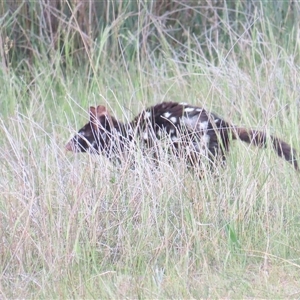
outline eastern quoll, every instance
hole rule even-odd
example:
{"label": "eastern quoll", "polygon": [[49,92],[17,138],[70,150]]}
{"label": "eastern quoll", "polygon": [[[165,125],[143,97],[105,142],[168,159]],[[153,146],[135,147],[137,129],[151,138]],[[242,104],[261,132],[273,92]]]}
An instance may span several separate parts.
{"label": "eastern quoll", "polygon": [[204,158],[212,164],[218,161],[225,161],[225,155],[229,148],[230,140],[238,139],[259,147],[265,147],[269,141],[279,156],[284,158],[293,165],[296,170],[299,169],[295,150],[288,144],[274,136],[267,137],[265,132],[237,127],[230,124],[223,120],[213,113],[211,113],[200,107],[189,105],[186,103],[164,102],[151,107],[143,111],[129,123],[124,123],[120,122],[113,117],[104,106],[90,107],[89,112],[90,118],[88,123],[80,129],[78,133],[66,144],[66,150],[74,152],[104,153],[110,159],[114,158],[121,159],[131,146],[138,142],[150,149],[156,149],[159,141],[177,156],[182,155],[190,165],[194,166],[202,162]]}

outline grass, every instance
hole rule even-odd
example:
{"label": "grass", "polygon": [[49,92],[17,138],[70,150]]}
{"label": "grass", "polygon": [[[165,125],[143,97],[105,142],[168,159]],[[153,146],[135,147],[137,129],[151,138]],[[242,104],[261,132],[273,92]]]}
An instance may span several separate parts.
{"label": "grass", "polygon": [[[288,163],[277,157],[271,149],[259,150],[239,142],[233,143],[225,168],[208,174],[201,180],[180,161],[169,164],[165,157],[157,169],[137,150],[134,171],[125,165],[117,168],[103,157],[65,153],[64,146],[70,136],[88,120],[87,109],[89,105],[106,104],[119,119],[129,120],[144,107],[165,100],[184,101],[206,107],[233,123],[263,130],[280,137],[300,150],[298,78],[297,55],[299,40],[285,48],[273,42],[267,30],[260,34],[260,44],[254,39],[242,54],[239,49],[245,46],[242,38],[235,43],[230,52],[216,48],[220,64],[214,64],[191,48],[184,59],[165,41],[163,54],[150,60],[120,58],[116,63],[99,59],[95,68],[92,58],[87,67],[64,73],[60,67],[60,57],[55,55],[50,63],[46,56],[34,66],[30,82],[11,71],[2,74],[0,140],[0,225],[1,246],[0,251],[1,269],[0,292],[1,298],[248,298],[299,298],[300,236],[299,176]],[[90,67],[95,73],[86,72]]]}

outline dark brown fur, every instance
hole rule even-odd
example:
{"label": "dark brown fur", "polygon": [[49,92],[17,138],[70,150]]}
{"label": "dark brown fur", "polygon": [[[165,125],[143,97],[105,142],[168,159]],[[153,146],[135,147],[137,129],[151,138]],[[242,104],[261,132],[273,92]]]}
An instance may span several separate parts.
{"label": "dark brown fur", "polygon": [[253,130],[248,130],[244,128],[235,128],[233,132],[233,139],[239,139],[245,142],[253,145],[259,147],[266,147],[268,140],[272,143],[273,149],[277,152],[278,156],[282,157],[293,165],[296,170],[300,170],[295,156],[296,152],[290,145],[276,137],[272,136],[268,138],[264,132]]}
{"label": "dark brown fur", "polygon": [[193,165],[198,164],[205,157],[212,162],[219,157],[224,161],[226,154],[229,150],[229,145],[231,140],[239,139],[245,142],[261,148],[266,147],[269,141],[279,156],[283,158],[293,165],[296,170],[300,170],[296,158],[296,152],[290,145],[274,136],[267,136],[264,132],[260,131],[236,127],[223,120],[214,114],[209,112],[202,108],[183,103],[169,102],[164,102],[151,107],[143,111],[130,122],[125,124],[115,119],[107,110],[104,106],[90,107],[90,120],[69,142],[66,146],[67,150],[75,152],[83,152],[102,153],[111,159],[114,158],[121,160],[122,154],[127,151],[129,143],[136,138],[148,147],[153,147],[160,139],[167,139],[170,150],[177,155],[184,153],[184,157]]}

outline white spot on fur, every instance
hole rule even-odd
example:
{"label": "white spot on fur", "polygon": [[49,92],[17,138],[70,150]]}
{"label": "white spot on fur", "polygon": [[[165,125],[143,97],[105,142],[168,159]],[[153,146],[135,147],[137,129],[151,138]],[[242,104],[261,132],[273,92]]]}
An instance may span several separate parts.
{"label": "white spot on fur", "polygon": [[169,118],[171,115],[171,113],[167,112],[166,111],[163,115],[164,117]]}
{"label": "white spot on fur", "polygon": [[133,130],[130,126],[127,130],[128,134],[131,135],[133,134]]}
{"label": "white spot on fur", "polygon": [[172,127],[169,132],[172,136],[175,132],[175,131]]}
{"label": "white spot on fur", "polygon": [[145,115],[145,119],[147,119],[151,117],[151,112],[147,111],[146,110],[144,117]]}
{"label": "white spot on fur", "polygon": [[162,132],[160,128],[157,130],[157,136],[160,137],[162,136]]}
{"label": "white spot on fur", "polygon": [[177,118],[175,117],[171,117],[170,120],[172,123],[176,123],[177,122]]}
{"label": "white spot on fur", "polygon": [[196,115],[192,117],[183,117],[180,119],[180,123],[190,129],[195,129],[199,121],[199,117],[200,116]]}
{"label": "white spot on fur", "polygon": [[206,156],[208,155],[208,151],[210,139],[210,136],[208,134],[204,134],[201,138],[200,144],[201,148],[199,150],[201,151],[199,151],[201,155]]}
{"label": "white spot on fur", "polygon": [[178,142],[181,140],[175,135],[174,134],[171,138],[172,142]]}
{"label": "white spot on fur", "polygon": [[186,102],[180,102],[179,104],[184,106],[189,104]]}
{"label": "white spot on fur", "polygon": [[186,107],[184,110],[186,113],[191,112],[195,110],[195,108],[191,107]]}
{"label": "white spot on fur", "polygon": [[208,121],[204,121],[204,122],[199,123],[199,129],[202,130],[206,130],[208,127]]}
{"label": "white spot on fur", "polygon": [[196,111],[198,112],[202,112],[204,110],[201,108],[197,108]]}
{"label": "white spot on fur", "polygon": [[204,134],[201,139],[202,142],[203,140],[203,144],[204,144],[208,147],[210,140],[210,136],[208,134]]}
{"label": "white spot on fur", "polygon": [[146,131],[144,132],[143,133],[143,138],[144,140],[148,140],[148,132]]}
{"label": "white spot on fur", "polygon": [[216,124],[219,120],[220,119],[214,119],[214,121]]}

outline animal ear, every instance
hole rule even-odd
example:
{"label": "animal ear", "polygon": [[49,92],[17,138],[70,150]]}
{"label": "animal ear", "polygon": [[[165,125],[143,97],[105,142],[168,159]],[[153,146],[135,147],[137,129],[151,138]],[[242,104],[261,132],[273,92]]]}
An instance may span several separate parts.
{"label": "animal ear", "polygon": [[97,117],[99,117],[105,115],[105,116],[109,115],[109,114],[105,106],[99,105],[98,105],[96,109]]}
{"label": "animal ear", "polygon": [[105,119],[109,124],[111,128],[114,126],[113,123],[112,118],[109,112],[105,106],[99,105],[98,105],[96,109],[97,111],[97,116],[98,120],[101,116],[105,116]]}
{"label": "animal ear", "polygon": [[95,108],[96,107],[90,107],[89,110],[90,117],[90,121],[92,125],[95,130],[99,129],[99,124],[101,124],[100,119],[100,117],[104,116],[110,124],[112,124],[111,117],[105,106],[99,105]]}
{"label": "animal ear", "polygon": [[90,122],[95,130],[96,130],[98,126],[97,125],[97,116],[95,107],[92,107],[92,105],[89,109],[89,118]]}
{"label": "animal ear", "polygon": [[89,108],[90,120],[91,122],[91,118],[95,118],[96,116],[96,111],[95,107],[90,106],[92,107]]}

